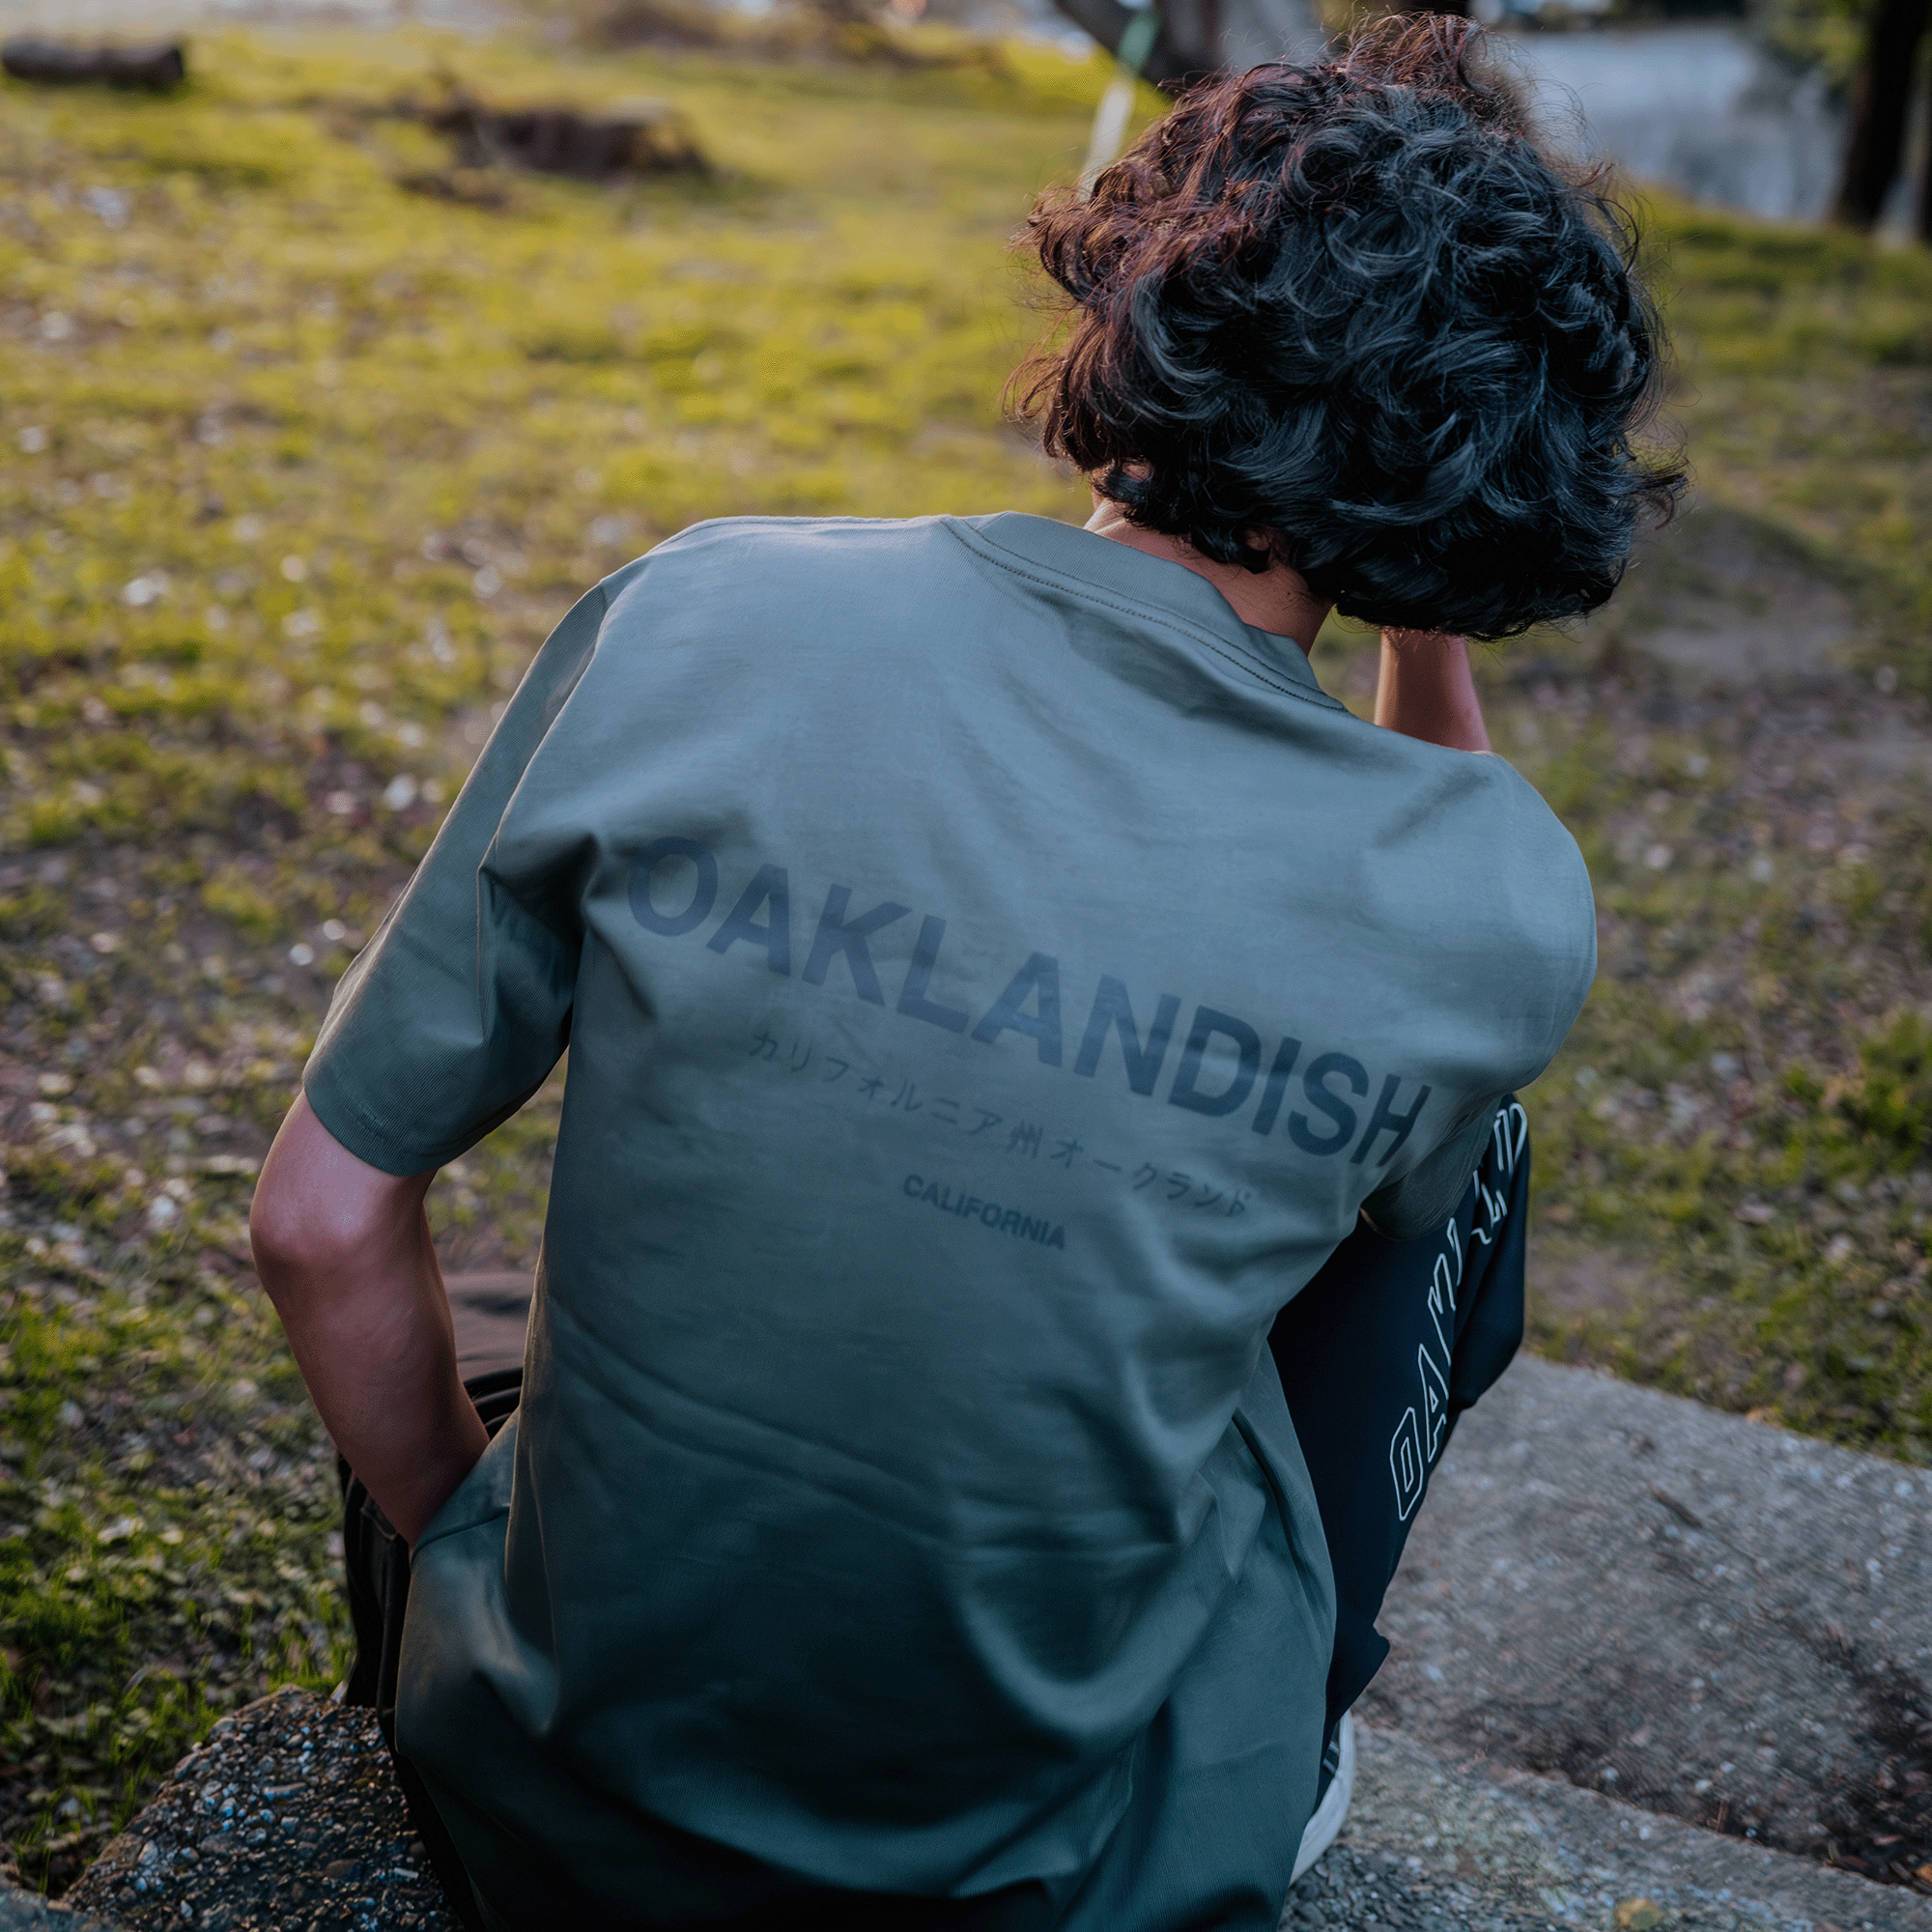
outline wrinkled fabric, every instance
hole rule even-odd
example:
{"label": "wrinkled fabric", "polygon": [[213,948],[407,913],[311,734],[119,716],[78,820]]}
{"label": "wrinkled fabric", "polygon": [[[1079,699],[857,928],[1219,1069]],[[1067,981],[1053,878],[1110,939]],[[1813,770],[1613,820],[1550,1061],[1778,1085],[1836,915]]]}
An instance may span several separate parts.
{"label": "wrinkled fabric", "polygon": [[696,526],[592,590],[545,644],[412,883],[339,989],[305,1079],[322,1122],[362,1159],[406,1174],[452,1159],[518,1107],[570,1051],[521,1409],[418,1546],[406,1634],[398,1739],[433,1787],[487,1908],[511,1925],[566,1893],[584,1924],[718,1923],[796,1882],[930,1896],[1041,1891],[1069,1927],[1271,1926],[1314,1792],[1334,1605],[1320,1520],[1264,1338],[1373,1196],[1385,1232],[1445,1184],[1429,1162],[1553,1056],[1591,979],[1595,920],[1575,843],[1507,764],[1379,732],[1324,695],[1294,643],[1247,628],[1197,575],[1081,530],[1016,514],[898,523],[741,521]]}

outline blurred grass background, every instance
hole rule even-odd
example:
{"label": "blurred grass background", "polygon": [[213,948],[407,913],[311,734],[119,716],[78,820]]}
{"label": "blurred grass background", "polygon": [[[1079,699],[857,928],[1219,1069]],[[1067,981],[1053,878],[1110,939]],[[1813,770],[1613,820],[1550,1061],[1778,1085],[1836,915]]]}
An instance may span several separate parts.
{"label": "blurred grass background", "polygon": [[[1002,421],[1000,388],[1038,327],[1006,244],[1033,193],[1077,167],[1107,69],[1047,48],[903,34],[891,60],[811,65],[432,38],[264,31],[197,41],[187,92],[159,99],[0,88],[0,1084],[7,1183],[0,1258],[0,1819],[27,1878],[58,1889],[212,1719],[275,1682],[333,1685],[346,1667],[329,1457],[245,1263],[246,1195],[332,982],[401,883],[540,638],[585,584],[690,521],[718,514],[1026,510],[1082,520],[1086,493]],[[1483,668],[1497,744],[1540,785],[1583,843],[1601,896],[1604,977],[1564,1057],[1529,1095],[1538,1147],[1537,1346],[1914,1462],[1932,1461],[1932,840],[1924,782],[1932,767],[1932,256],[1651,201],[1647,243],[1682,358],[1669,411],[1696,469],[1696,504],[1599,620],[1492,651]],[[446,144],[395,110],[459,80],[488,99],[668,100],[713,163],[708,174],[607,187],[452,168]],[[447,1266],[526,1266],[535,1256],[555,1086],[440,1181],[433,1207]],[[1362,633],[1331,625],[1316,654],[1329,686],[1366,705],[1374,657]]]}

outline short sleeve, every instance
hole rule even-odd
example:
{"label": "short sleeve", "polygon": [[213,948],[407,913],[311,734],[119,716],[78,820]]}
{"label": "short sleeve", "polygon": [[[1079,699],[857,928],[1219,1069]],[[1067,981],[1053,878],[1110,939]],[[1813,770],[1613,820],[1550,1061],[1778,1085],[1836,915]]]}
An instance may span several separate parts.
{"label": "short sleeve", "polygon": [[526,770],[594,652],[607,600],[601,585],[579,601],[539,651],[412,881],[338,986],[302,1080],[309,1105],[331,1135],[357,1157],[392,1175],[425,1173],[463,1152],[517,1110],[548,1076],[567,1045],[581,943],[574,922],[552,905],[539,913],[503,891],[485,863]]}
{"label": "short sleeve", "polygon": [[1445,1138],[1413,1167],[1366,1197],[1362,1209],[1377,1230],[1391,1239],[1411,1240],[1437,1232],[1453,1213],[1482,1157],[1498,1110],[1506,1098],[1536,1081],[1558,1054],[1590,991],[1597,966],[1596,911],[1587,867],[1574,839],[1531,785],[1500,758],[1482,753],[1501,784],[1508,814],[1491,844],[1492,877],[1514,882],[1504,901],[1518,908],[1492,952],[1498,1011],[1507,1015],[1518,1044],[1488,1069],[1495,1088],[1467,1104]]}

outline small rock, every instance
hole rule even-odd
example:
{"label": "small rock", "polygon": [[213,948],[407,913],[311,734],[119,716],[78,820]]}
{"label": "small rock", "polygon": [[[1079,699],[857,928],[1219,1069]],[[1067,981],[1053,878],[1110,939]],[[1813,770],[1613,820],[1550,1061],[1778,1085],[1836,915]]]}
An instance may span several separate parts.
{"label": "small rock", "polygon": [[1665,1924],[1667,1917],[1662,1908],[1647,1898],[1634,1897],[1619,1901],[1614,1908],[1613,1922],[1617,1932],[1655,1932]]}

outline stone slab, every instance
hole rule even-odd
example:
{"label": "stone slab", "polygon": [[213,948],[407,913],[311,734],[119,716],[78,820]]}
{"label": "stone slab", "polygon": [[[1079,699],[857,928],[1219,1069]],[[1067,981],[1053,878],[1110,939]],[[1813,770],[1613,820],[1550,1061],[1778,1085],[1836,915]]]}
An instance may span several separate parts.
{"label": "stone slab", "polygon": [[290,1688],[222,1719],[73,1887],[68,1897],[80,1908],[107,1914],[128,1932],[457,1932],[440,1888],[411,1824],[373,1715]]}
{"label": "stone slab", "polygon": [[[1396,1649],[1364,1701],[1357,1802],[1338,1846],[1288,1901],[1288,1932],[1373,1923],[1391,1932],[1543,1932],[1549,1927],[1682,1927],[1684,1932],[1932,1932],[1932,1899],[1913,1884],[1877,1885],[1802,1854],[1932,1856],[1932,1736],[1923,1680],[1932,1657],[1932,1477],[1587,1373],[1524,1359],[1463,1423],[1431,1490],[1383,1619]],[[230,1932],[308,1923],[442,1931],[447,1919],[405,1818],[369,1716],[286,1690],[221,1726],[76,1886],[71,1900],[133,1932],[191,1922]],[[522,1277],[458,1277],[451,1288],[472,1360],[520,1357]],[[64,1932],[77,1921],[21,1894],[0,1892],[0,1931]]]}
{"label": "stone slab", "polygon": [[1814,1857],[1832,1855],[1932,1888],[1932,1472],[1847,1451],[1588,1372],[1524,1358],[1462,1423],[1433,1482],[1381,1621],[1394,1651],[1360,1707],[1366,1719],[1455,1758],[1505,1771],[1552,1772],[1647,1809]]}
{"label": "stone slab", "polygon": [[[1382,1932],[1545,1932],[1634,1925],[1675,1932],[1927,1932],[1932,1903],[1803,1860],[1648,1815],[1563,1781],[1488,1772],[1366,1725],[1360,1732],[1355,1804],[1339,1843],[1293,1891],[1282,1920],[1286,1932],[1376,1926]],[[0,1932],[153,1932],[189,1924],[213,1932],[278,1932],[284,1927],[407,1932],[454,1932],[418,1848],[414,1847],[370,1715],[288,1690],[239,1714],[191,1756],[74,1889],[74,1901],[111,1914],[110,1921],[79,1918],[18,1894],[0,1894]]]}
{"label": "stone slab", "polygon": [[[1610,1928],[1632,1922],[1683,1932],[1932,1932],[1932,1898],[1651,1813],[1553,1777],[1492,1770],[1479,1759],[1453,1757],[1399,1734],[1360,1725],[1355,1801],[1334,1853],[1380,1874],[1387,1891],[1433,1892],[1448,1924]],[[1293,1899],[1286,1932],[1296,1932]],[[1363,1924],[1361,1916],[1327,1922]]]}

